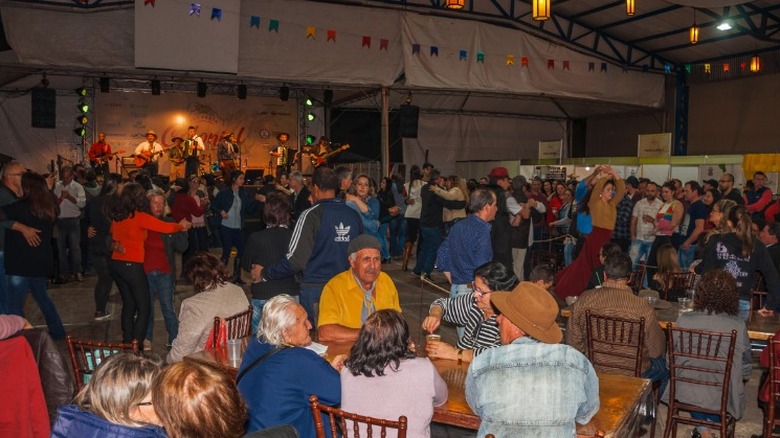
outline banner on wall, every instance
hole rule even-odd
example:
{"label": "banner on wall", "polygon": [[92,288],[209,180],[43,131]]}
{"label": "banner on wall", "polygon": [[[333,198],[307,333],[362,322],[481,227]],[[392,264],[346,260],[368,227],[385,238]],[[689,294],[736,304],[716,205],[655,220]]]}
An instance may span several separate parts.
{"label": "banner on wall", "polygon": [[[206,144],[206,151],[211,163],[217,163],[217,146],[226,132],[234,132],[242,154],[241,167],[257,168],[270,166],[271,161],[270,150],[277,145],[276,135],[280,132],[290,133],[290,147],[296,147],[297,132],[296,102],[292,100],[285,102],[277,98],[249,96],[246,100],[238,100],[234,97],[216,95],[203,99],[191,94],[167,94],[163,97],[144,93],[110,93],[110,95],[96,94],[95,99],[96,129],[105,133],[114,151],[124,150],[123,157],[132,154],[139,143],[145,140],[146,130],[155,130],[158,136],[158,141],[165,149],[172,145],[171,139],[176,136],[187,139],[187,128],[193,125]],[[166,153],[160,161],[160,174],[166,175],[170,172]]]}
{"label": "banner on wall", "polygon": [[648,157],[669,157],[671,154],[671,145],[672,141],[671,137],[671,133],[658,133],[656,134],[648,134],[638,135],[638,149],[637,156],[641,158]]}
{"label": "banner on wall", "polygon": [[562,156],[562,139],[557,140],[539,141],[539,148],[538,159],[560,159]]}

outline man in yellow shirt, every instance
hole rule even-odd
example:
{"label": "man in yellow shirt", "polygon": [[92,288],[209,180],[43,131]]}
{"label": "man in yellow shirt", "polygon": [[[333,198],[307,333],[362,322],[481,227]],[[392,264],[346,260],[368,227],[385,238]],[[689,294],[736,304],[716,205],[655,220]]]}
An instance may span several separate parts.
{"label": "man in yellow shirt", "polygon": [[350,269],[335,276],[324,286],[319,304],[318,337],[319,341],[356,341],[359,330],[367,317],[376,310],[389,309],[401,310],[397,290],[391,278],[381,271],[380,243],[376,238],[363,234],[351,240],[348,249]]}

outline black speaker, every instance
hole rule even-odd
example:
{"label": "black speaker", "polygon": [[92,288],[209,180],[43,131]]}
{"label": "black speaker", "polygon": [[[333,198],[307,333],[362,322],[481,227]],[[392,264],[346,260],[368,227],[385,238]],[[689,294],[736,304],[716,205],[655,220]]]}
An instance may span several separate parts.
{"label": "black speaker", "polygon": [[253,186],[262,184],[262,180],[264,173],[264,169],[245,169],[245,185]]}
{"label": "black speaker", "polygon": [[418,138],[418,129],[419,107],[411,105],[401,105],[399,118],[400,122],[400,136],[406,138]]}
{"label": "black speaker", "polygon": [[32,127],[41,128],[56,128],[56,92],[54,89],[42,88],[33,88],[31,95],[31,123]]}
{"label": "black speaker", "polygon": [[571,157],[586,157],[587,129],[587,119],[583,118],[578,119],[573,119],[572,123],[571,146]]}

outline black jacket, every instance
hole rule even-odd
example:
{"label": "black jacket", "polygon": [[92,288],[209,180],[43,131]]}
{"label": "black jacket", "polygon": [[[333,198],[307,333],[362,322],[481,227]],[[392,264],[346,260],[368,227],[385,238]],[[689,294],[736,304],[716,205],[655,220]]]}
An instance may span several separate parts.
{"label": "black jacket", "polygon": [[420,227],[437,227],[441,228],[443,225],[443,208],[454,209],[462,209],[466,207],[466,201],[450,201],[440,197],[430,190],[430,185],[435,183],[432,180],[421,188],[421,196],[422,206],[420,220]]}

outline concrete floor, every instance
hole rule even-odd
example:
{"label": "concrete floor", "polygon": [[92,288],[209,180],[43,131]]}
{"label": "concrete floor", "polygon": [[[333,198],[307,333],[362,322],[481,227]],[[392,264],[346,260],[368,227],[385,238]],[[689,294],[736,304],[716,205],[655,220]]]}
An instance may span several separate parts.
{"label": "concrete floor", "polygon": [[[58,309],[68,334],[80,339],[88,339],[115,342],[121,342],[121,329],[119,319],[121,308],[121,300],[115,287],[112,292],[107,309],[111,314],[110,320],[99,322],[93,321],[94,311],[93,289],[96,277],[86,277],[82,283],[74,282],[59,286],[50,285],[49,292]],[[435,299],[446,294],[430,286],[423,286],[420,280],[409,272],[402,272],[400,262],[394,261],[381,267],[392,277],[398,289],[403,312],[408,322],[417,345],[424,345],[424,334],[420,327],[422,319],[426,316],[429,304]],[[757,384],[761,370],[755,357],[753,374],[746,388],[747,405],[746,414],[737,424],[736,438],[750,438],[752,434],[761,434],[762,415],[756,404]],[[158,303],[155,307],[155,333],[152,352],[163,357],[167,354],[165,343],[167,336],[164,323]],[[33,300],[28,298],[25,309],[26,316],[35,327],[45,327],[45,321]],[[182,300],[193,294],[192,287],[178,285],[174,299],[174,305],[178,312]],[[439,330],[445,342],[453,344],[457,341],[454,326],[444,323]],[[660,410],[656,436],[662,436],[666,417],[666,409],[663,404]],[[448,290],[448,286],[442,274],[434,272],[433,280],[442,287]],[[690,428],[681,425],[678,433],[678,437],[690,437]],[[67,358],[67,348],[63,340],[59,344],[63,353]],[[463,436],[463,434],[449,432],[449,436]],[[441,432],[434,436],[444,436]],[[248,284],[245,289],[249,295]]]}

